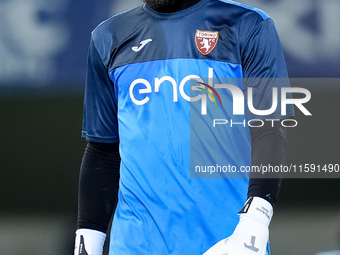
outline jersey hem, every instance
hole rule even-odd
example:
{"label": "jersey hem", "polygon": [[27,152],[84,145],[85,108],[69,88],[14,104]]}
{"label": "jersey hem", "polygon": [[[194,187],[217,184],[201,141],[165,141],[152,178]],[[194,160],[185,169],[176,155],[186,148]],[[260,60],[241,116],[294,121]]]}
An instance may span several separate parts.
{"label": "jersey hem", "polygon": [[86,141],[93,142],[110,143],[114,143],[119,142],[119,138],[117,137],[102,137],[92,136],[88,134],[87,133],[86,131],[82,131],[82,133],[81,137],[86,139]]}

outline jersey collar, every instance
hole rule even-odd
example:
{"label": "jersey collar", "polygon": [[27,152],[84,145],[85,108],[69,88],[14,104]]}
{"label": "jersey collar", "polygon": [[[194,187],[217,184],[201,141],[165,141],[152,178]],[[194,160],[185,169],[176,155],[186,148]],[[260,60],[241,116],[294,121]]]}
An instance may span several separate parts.
{"label": "jersey collar", "polygon": [[178,18],[189,15],[190,14],[200,9],[207,4],[210,0],[201,0],[201,1],[194,5],[188,8],[177,12],[171,13],[161,13],[154,10],[144,4],[143,6],[143,10],[153,17],[161,19],[173,19]]}

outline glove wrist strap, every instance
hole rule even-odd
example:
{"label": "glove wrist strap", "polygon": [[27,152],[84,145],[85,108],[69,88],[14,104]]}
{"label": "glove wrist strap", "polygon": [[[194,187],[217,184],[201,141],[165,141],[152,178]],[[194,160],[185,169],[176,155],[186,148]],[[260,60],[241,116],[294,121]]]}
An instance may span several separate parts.
{"label": "glove wrist strap", "polygon": [[269,202],[262,198],[258,197],[249,197],[244,206],[240,212],[239,211],[240,218],[243,214],[244,215],[250,216],[259,220],[268,226],[269,226],[271,219],[273,215],[273,208],[271,204]]}
{"label": "glove wrist strap", "polygon": [[105,242],[106,234],[102,232],[90,229],[78,229],[76,232],[76,237],[74,254],[77,255],[83,254],[92,255],[100,255],[102,254],[104,242]]}

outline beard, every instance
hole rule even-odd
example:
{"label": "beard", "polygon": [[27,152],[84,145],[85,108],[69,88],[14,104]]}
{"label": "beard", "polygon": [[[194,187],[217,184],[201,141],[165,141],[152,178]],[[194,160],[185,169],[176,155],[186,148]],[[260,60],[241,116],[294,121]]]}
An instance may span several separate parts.
{"label": "beard", "polygon": [[172,7],[182,1],[180,0],[142,0],[146,5],[155,10],[164,9],[168,7]]}

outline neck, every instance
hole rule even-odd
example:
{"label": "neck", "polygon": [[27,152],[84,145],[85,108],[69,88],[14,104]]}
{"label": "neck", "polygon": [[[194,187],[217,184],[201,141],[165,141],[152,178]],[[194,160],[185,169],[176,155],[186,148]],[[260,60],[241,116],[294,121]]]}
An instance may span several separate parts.
{"label": "neck", "polygon": [[183,1],[178,1],[178,2],[172,5],[160,7],[161,8],[155,8],[154,10],[158,12],[165,13],[171,13],[180,11],[188,8],[194,5],[200,1],[201,0],[181,0]]}

